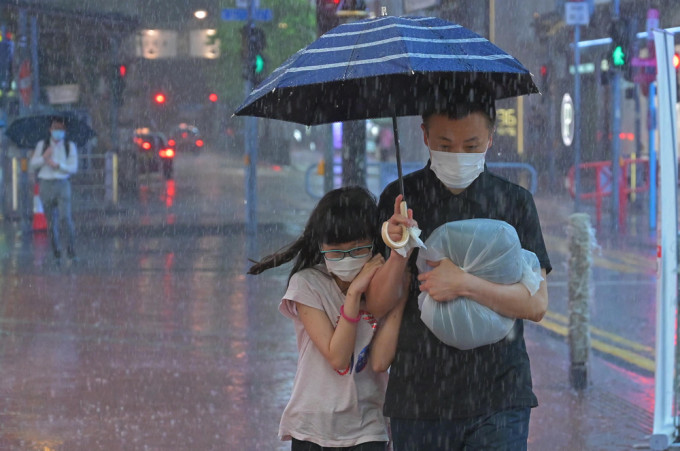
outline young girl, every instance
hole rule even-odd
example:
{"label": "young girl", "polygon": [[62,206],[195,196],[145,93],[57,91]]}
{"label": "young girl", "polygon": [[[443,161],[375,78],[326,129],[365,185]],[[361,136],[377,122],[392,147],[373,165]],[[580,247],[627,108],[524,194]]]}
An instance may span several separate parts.
{"label": "young girl", "polygon": [[288,283],[288,287],[279,307],[280,312],[294,321],[299,352],[298,365],[291,396],[280,423],[279,435],[282,440],[292,440],[291,450],[321,450],[327,447],[364,451],[385,450],[388,440],[386,423],[382,410],[387,379],[386,367],[393,356],[403,308],[403,303],[390,312],[380,324],[364,307],[363,295],[376,270],[383,264],[383,258],[372,251],[379,236],[379,228],[376,201],[369,192],[359,187],[346,187],[329,192],[320,201],[312,213],[301,237],[281,251],[264,258],[249,269],[249,274],[256,274],[295,259]]}

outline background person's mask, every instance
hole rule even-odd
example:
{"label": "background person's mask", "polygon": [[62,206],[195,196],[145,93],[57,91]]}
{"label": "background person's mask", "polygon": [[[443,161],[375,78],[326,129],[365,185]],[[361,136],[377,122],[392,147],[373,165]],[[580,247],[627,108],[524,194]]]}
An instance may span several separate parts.
{"label": "background person's mask", "polygon": [[335,275],[343,281],[350,282],[357,276],[365,264],[371,256],[370,253],[364,257],[354,258],[347,256],[341,260],[335,261],[325,260],[326,267],[329,272]]}
{"label": "background person's mask", "polygon": [[65,131],[63,130],[52,130],[51,133],[51,137],[56,141],[60,141],[64,139],[65,135]]}
{"label": "background person's mask", "polygon": [[430,148],[431,162],[431,169],[442,183],[450,189],[462,189],[466,188],[483,172],[485,160],[486,150],[482,153],[454,153],[439,151],[435,151]]}

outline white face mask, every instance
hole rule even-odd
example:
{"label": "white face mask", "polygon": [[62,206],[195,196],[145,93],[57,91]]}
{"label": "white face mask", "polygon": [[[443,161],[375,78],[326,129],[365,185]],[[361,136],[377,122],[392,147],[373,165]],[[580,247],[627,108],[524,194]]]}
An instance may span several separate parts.
{"label": "white face mask", "polygon": [[371,256],[370,254],[364,257],[356,258],[345,256],[342,260],[336,261],[324,260],[328,271],[336,276],[343,281],[350,282],[357,276],[365,264]]}
{"label": "white face mask", "polygon": [[56,141],[61,141],[65,136],[65,132],[64,130],[56,129],[57,130],[52,130],[51,133],[52,138]]}
{"label": "white face mask", "polygon": [[430,150],[431,158],[431,169],[442,183],[450,189],[462,189],[466,188],[483,172],[485,160],[486,150],[482,153],[454,153]]}

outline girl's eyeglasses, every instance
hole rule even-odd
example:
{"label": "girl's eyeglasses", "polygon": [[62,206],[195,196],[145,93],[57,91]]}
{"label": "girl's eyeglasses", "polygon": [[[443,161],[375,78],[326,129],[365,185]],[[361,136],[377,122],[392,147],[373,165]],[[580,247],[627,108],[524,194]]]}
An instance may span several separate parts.
{"label": "girl's eyeglasses", "polygon": [[347,250],[321,250],[320,252],[326,260],[333,261],[341,261],[347,254],[352,258],[360,258],[364,257],[368,255],[372,252],[373,245],[364,245],[366,246],[361,246]]}

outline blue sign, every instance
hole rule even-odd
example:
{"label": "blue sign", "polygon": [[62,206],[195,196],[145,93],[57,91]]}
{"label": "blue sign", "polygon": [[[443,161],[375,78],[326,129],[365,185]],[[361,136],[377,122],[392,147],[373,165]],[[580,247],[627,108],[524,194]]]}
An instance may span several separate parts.
{"label": "blue sign", "polygon": [[246,9],[238,8],[227,8],[222,10],[221,16],[222,20],[227,21],[243,21],[247,20],[248,13]]}
{"label": "blue sign", "polygon": [[259,21],[272,21],[273,19],[273,13],[271,9],[256,9],[254,13],[254,20]]}
{"label": "blue sign", "polygon": [[[244,8],[226,8],[222,9],[221,18],[225,21],[246,21],[248,18],[248,10]],[[253,19],[256,21],[273,21],[273,13],[271,9],[254,9]]]}

